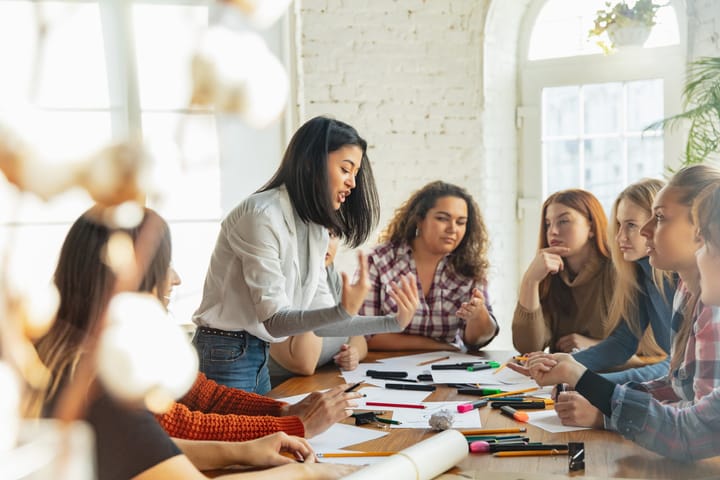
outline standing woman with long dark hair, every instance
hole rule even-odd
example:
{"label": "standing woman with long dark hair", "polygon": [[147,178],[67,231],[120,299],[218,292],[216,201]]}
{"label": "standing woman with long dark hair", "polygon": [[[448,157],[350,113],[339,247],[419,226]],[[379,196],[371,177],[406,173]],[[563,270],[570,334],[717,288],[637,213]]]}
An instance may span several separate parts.
{"label": "standing woman with long dark hair", "polygon": [[[231,211],[223,221],[205,282],[202,303],[193,316],[198,327],[193,341],[199,351],[201,371],[219,383],[259,393],[266,393],[271,388],[267,366],[269,343],[282,341],[288,336],[334,325],[347,335],[400,330],[411,320],[418,302],[415,280],[404,277],[391,291],[399,306],[396,315],[367,319],[355,318],[369,288],[366,257],[359,253],[360,273],[357,282],[351,283],[345,274],[341,302],[337,305],[327,285],[324,258],[328,244],[328,230],[336,231],[352,248],[361,245],[377,223],[379,205],[372,169],[366,153],[367,145],[354,128],[342,122],[325,117],[315,117],[300,127],[291,140],[277,171],[267,184]],[[341,334],[331,328],[318,333],[328,336]]]}

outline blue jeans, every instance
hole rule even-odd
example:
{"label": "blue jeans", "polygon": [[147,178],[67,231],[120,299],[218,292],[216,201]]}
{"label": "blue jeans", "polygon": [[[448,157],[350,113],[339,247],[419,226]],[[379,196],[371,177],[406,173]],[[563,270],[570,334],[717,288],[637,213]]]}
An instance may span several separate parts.
{"label": "blue jeans", "polygon": [[202,327],[198,327],[192,341],[198,351],[200,366],[200,371],[210,379],[227,386],[265,395],[271,388],[267,364],[270,344],[245,332],[225,332],[217,331],[213,333]]}

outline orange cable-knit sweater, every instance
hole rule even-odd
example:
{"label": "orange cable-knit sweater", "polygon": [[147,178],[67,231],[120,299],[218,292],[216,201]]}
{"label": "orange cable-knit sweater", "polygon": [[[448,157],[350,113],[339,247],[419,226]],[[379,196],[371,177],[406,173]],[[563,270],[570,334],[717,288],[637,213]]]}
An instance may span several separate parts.
{"label": "orange cable-knit sweater", "polygon": [[280,410],[285,403],[260,395],[221,385],[209,379],[203,374],[199,373],[197,380],[188,393],[171,407],[169,411],[161,415],[156,415],[157,420],[171,437],[196,440],[243,441],[261,437],[281,430],[291,435],[304,436],[304,427],[299,417],[293,416],[280,417]]}

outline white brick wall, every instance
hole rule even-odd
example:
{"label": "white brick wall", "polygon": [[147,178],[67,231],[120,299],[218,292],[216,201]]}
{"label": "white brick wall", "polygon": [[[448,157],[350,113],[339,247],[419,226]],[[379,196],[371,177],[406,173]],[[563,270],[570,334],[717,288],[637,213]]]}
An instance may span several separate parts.
{"label": "white brick wall", "polygon": [[687,12],[688,18],[688,56],[690,60],[701,56],[720,56],[720,3],[716,0],[688,0]]}
{"label": "white brick wall", "polygon": [[[518,12],[510,28],[496,27],[505,36],[498,39],[498,59],[504,62],[499,70],[483,64],[484,31],[490,0],[413,1],[363,0],[341,1],[303,0],[296,8],[301,18],[302,30],[298,36],[301,43],[302,83],[304,98],[300,99],[306,118],[319,114],[329,114],[353,124],[370,143],[370,155],[380,191],[382,207],[381,229],[395,210],[414,190],[438,178],[464,186],[473,194],[484,212],[492,240],[491,296],[503,328],[503,346],[493,344],[495,348],[509,348],[509,322],[515,300],[517,281],[514,269],[516,225],[514,213],[516,183],[515,132],[512,116],[515,102],[514,69]],[[354,257],[342,254],[338,261],[341,268],[354,269]],[[489,130],[484,98],[498,115]],[[523,11],[524,1],[515,2],[517,11]],[[487,77],[490,91],[483,85],[484,69]]]}

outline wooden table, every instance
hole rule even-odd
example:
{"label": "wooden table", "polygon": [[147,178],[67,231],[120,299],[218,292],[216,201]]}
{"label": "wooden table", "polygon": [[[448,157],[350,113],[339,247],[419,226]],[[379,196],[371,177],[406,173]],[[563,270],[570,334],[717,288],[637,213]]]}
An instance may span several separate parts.
{"label": "wooden table", "polygon": [[[526,425],[531,441],[541,441],[545,443],[565,443],[575,441],[584,442],[586,455],[584,472],[569,473],[567,456],[504,458],[498,458],[488,454],[471,454],[450,473],[463,478],[471,478],[499,480],[504,479],[547,479],[569,477],[679,479],[720,477],[720,457],[687,464],[663,458],[623,438],[617,433],[598,430],[590,430],[553,434],[531,425]],[[312,376],[291,378],[271,391],[270,396],[278,398],[323,389],[343,383],[335,367],[325,367]],[[353,445],[351,449],[371,451],[398,451],[433,435],[432,430],[408,429],[391,429],[388,435],[380,439]],[[518,427],[519,423],[486,407],[478,410],[484,428]],[[454,388],[439,387],[426,401],[456,400],[471,401],[477,397],[457,394]],[[489,352],[479,354],[484,358],[503,361],[510,356],[507,352]],[[417,352],[398,352],[390,355],[371,352],[365,362],[371,362],[384,356],[406,355]]]}

